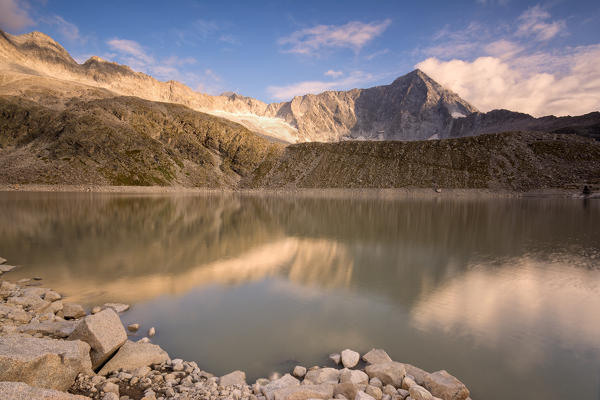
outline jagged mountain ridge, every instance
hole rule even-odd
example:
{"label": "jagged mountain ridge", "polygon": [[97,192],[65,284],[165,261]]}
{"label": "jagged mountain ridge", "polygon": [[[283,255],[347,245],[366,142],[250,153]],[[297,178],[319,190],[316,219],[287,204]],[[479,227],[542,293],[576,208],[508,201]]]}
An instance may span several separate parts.
{"label": "jagged mountain ridge", "polygon": [[36,32],[15,36],[0,31],[0,94],[25,98],[46,106],[63,109],[74,99],[85,100],[101,99],[121,95],[138,97],[148,100],[181,104],[196,110],[222,117],[241,124],[251,130],[269,138],[290,143],[308,141],[337,141],[351,139],[382,140],[419,140],[431,138],[459,137],[513,130],[535,130],[583,134],[600,138],[600,113],[593,113],[580,117],[551,117],[535,118],[529,115],[503,110],[482,113],[454,93],[445,89],[421,71],[416,70],[397,79],[389,85],[345,91],[331,91],[294,97],[291,101],[267,104],[259,100],[233,93],[214,96],[196,92],[176,81],[161,82],[144,73],[136,72],[127,66],[92,57],[82,64],[78,64],[61,45],[45,34]]}

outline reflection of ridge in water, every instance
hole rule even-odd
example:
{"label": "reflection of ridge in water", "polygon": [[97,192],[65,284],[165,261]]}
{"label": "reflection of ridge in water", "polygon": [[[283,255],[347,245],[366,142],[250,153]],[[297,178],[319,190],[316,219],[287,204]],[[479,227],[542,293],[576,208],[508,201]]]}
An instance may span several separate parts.
{"label": "reflection of ridge in water", "polygon": [[76,276],[67,281],[57,282],[56,288],[65,293],[72,293],[71,300],[86,303],[95,301],[99,303],[117,298],[121,301],[132,303],[146,301],[164,294],[181,295],[195,288],[207,285],[238,285],[271,277],[280,276],[296,284],[333,287],[344,287],[348,285],[352,276],[352,262],[344,245],[328,240],[299,239],[290,237],[255,247],[237,256],[191,267],[178,273],[156,273],[105,281],[102,285],[102,292],[97,292],[96,284],[83,277],[79,280]]}

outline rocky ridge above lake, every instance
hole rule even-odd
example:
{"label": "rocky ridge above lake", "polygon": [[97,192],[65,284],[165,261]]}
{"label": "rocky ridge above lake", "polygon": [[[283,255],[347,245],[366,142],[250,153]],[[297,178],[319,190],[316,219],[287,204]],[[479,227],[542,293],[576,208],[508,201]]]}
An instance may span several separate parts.
{"label": "rocky ridge above lake", "polygon": [[600,133],[600,113],[596,112],[579,117],[551,117],[538,118],[502,109],[483,114],[455,93],[441,86],[420,70],[415,70],[394,80],[391,84],[345,91],[328,91],[318,94],[305,94],[284,102],[268,104],[259,100],[234,93],[226,93],[216,96],[197,92],[176,81],[161,82],[150,76],[119,64],[94,56],[81,64],[77,63],[61,45],[44,33],[34,32],[16,36],[0,31],[0,95],[15,96],[35,102],[40,105],[62,110],[74,99],[81,101],[110,98],[117,96],[134,96],[152,101],[174,103],[231,120],[273,140],[291,143],[309,141],[336,141],[352,139],[373,140],[422,140],[432,138],[458,137],[515,130],[542,130],[548,132],[577,133],[598,137]]}
{"label": "rocky ridge above lake", "polygon": [[[469,391],[464,384],[444,370],[430,373],[409,364],[393,361],[383,349],[373,349],[363,355],[349,349],[330,356],[332,365],[308,368],[298,365],[282,376],[276,371],[271,377],[258,379],[254,384],[248,384],[244,371],[235,371],[219,377],[200,369],[196,362],[170,358],[168,354],[147,337],[134,341],[129,340],[117,312],[128,311],[128,305],[110,304],[93,308],[89,316],[80,305],[70,303],[57,292],[38,286],[40,280],[25,279],[15,283],[0,279],[0,399],[39,398],[70,400],[89,398],[102,400],[157,399],[307,400],[312,399],[365,400],[470,400]],[[136,331],[140,326],[130,325],[127,330]],[[147,332],[153,337],[154,327]]]}

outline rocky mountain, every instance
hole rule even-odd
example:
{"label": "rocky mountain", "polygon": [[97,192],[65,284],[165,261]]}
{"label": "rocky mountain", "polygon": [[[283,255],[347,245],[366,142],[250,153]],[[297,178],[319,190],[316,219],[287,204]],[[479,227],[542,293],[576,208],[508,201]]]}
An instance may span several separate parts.
{"label": "rocky mountain", "polygon": [[328,91],[321,94],[298,96],[287,102],[267,104],[261,101],[230,92],[215,96],[199,93],[176,81],[161,82],[126,66],[92,57],[82,64],[78,64],[61,45],[45,34],[37,32],[15,36],[0,31],[0,94],[26,98],[44,106],[63,110],[71,99],[90,100],[121,96],[134,96],[148,100],[180,104],[190,108],[234,121],[269,139],[289,143],[308,141],[336,141],[353,139],[370,140],[419,140],[433,138],[457,137],[519,129],[553,131],[560,130],[599,136],[600,116],[596,113],[577,119],[548,117],[537,119],[527,115],[504,110],[482,113],[454,93],[443,88],[419,69],[397,79],[389,85],[345,91]]}

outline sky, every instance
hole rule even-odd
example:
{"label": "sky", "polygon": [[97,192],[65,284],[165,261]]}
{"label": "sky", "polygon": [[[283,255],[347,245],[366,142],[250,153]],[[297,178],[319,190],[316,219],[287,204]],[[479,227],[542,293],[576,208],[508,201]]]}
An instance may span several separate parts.
{"label": "sky", "polygon": [[418,68],[447,88],[454,91],[481,111],[504,108],[536,115],[576,115],[600,110],[600,1],[550,0],[545,2],[520,0],[390,1],[378,0],[364,1],[344,0],[210,1],[190,0],[162,1],[116,1],[0,0],[0,28],[14,35],[36,30],[48,34],[64,46],[79,63],[94,55],[126,65],[162,80],[179,80],[197,91],[213,94],[231,91],[267,102],[286,101],[297,95],[389,84],[396,78]]}

